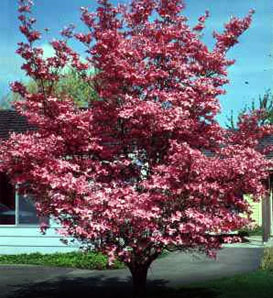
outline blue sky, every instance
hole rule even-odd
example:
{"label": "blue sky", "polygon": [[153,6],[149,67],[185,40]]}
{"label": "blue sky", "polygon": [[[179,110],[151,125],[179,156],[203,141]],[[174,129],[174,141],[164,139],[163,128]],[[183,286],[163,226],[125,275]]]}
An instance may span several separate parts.
{"label": "blue sky", "polygon": [[[230,84],[226,86],[227,94],[221,97],[220,100],[222,107],[222,114],[218,116],[218,119],[223,126],[226,122],[226,118],[233,110],[235,114],[243,107],[272,87],[272,80],[273,64],[272,60],[273,32],[273,21],[272,14],[273,2],[268,0],[187,0],[185,14],[188,16],[190,24],[195,24],[199,16],[207,9],[210,11],[211,16],[207,22],[207,27],[203,41],[211,47],[214,41],[211,37],[212,30],[221,30],[224,23],[228,21],[231,16],[236,16],[243,17],[252,7],[256,10],[251,28],[240,38],[240,43],[227,53],[229,58],[236,59],[236,64],[229,69],[229,74]],[[18,30],[18,25],[16,7],[16,0],[0,0],[0,99],[9,91],[8,83],[14,80],[23,79],[24,75],[20,69],[21,63],[20,57],[16,56],[15,52],[17,47],[17,42],[21,41],[22,37]],[[79,25],[79,7],[87,6],[91,11],[96,5],[94,0],[35,0],[35,6],[34,13],[38,20],[38,28],[50,28],[50,32],[45,37],[42,42],[44,49],[50,52],[50,48],[46,45],[46,41],[57,35],[60,30],[66,25],[72,23]],[[115,0],[114,2],[128,2],[128,0]]]}

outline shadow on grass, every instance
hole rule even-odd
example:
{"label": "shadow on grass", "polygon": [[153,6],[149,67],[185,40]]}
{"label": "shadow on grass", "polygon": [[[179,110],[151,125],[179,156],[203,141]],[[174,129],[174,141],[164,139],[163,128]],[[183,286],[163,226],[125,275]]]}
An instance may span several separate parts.
{"label": "shadow on grass", "polygon": [[[85,296],[95,298],[128,298],[132,297],[132,283],[131,278],[124,280],[117,278],[106,278],[103,274],[95,277],[82,278],[60,279],[51,280],[42,282],[25,284],[22,288],[13,291],[10,295],[4,298],[79,298]],[[155,298],[155,297],[174,298],[178,297],[183,298],[189,297],[194,298],[216,298],[218,297],[217,293],[213,290],[205,288],[185,288],[178,290],[171,289],[166,287],[167,280],[154,280],[148,282],[148,297]]]}
{"label": "shadow on grass", "polygon": [[[99,273],[92,277],[88,276],[74,277],[70,276],[57,278],[45,281],[27,283],[19,289],[15,285],[13,290],[9,295],[4,297],[0,295],[1,298],[79,298],[83,297],[102,298],[128,298],[132,297],[132,282],[130,277],[123,276],[117,277],[118,276],[110,277],[103,273]],[[272,297],[273,287],[273,273],[265,271],[256,271],[254,272],[225,278],[217,280],[197,283],[177,289],[167,288],[168,280],[162,279],[152,280],[148,281],[148,293],[147,298],[231,298],[235,297],[246,298],[265,298]]]}
{"label": "shadow on grass", "polygon": [[172,289],[168,288],[162,288],[161,290],[157,289],[150,289],[148,292],[148,298],[218,298],[220,293],[213,289],[207,288],[197,287],[195,288],[184,288],[177,290]]}
{"label": "shadow on grass", "polygon": [[[114,277],[112,278],[107,278],[103,275],[99,275],[95,277],[81,278],[58,279],[35,283],[26,284],[21,288],[12,292],[7,298],[76,298],[85,296],[95,298],[128,298],[132,296],[132,283],[130,277],[127,280]],[[149,283],[149,287],[156,288],[164,287],[165,281],[163,280],[156,280]]]}

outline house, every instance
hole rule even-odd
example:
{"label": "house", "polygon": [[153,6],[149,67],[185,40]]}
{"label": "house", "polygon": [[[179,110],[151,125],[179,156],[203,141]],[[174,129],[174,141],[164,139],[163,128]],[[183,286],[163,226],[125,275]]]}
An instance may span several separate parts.
{"label": "house", "polygon": [[[11,254],[37,252],[45,253],[58,252],[66,252],[78,249],[77,243],[69,246],[61,242],[61,238],[54,229],[59,228],[53,220],[43,219],[44,220],[49,220],[50,227],[45,235],[40,234],[39,223],[40,220],[37,216],[35,208],[30,197],[25,197],[19,194],[15,191],[14,187],[10,185],[7,177],[2,173],[0,176],[0,254]],[[258,225],[263,226],[264,232],[264,241],[268,240],[270,236],[273,236],[272,207],[272,195],[273,175],[269,175],[270,196],[261,203],[253,203],[253,218]],[[15,111],[5,110],[0,110],[0,141],[8,138],[10,132],[25,132],[33,128],[27,122],[25,118],[18,115]],[[264,140],[262,145],[273,144],[273,136]],[[266,157],[272,158],[273,154]]]}
{"label": "house", "polygon": [[[268,241],[270,237],[273,237],[273,173],[272,169],[269,169],[269,172],[267,184],[269,190],[269,194],[263,201],[258,204],[256,202],[256,205],[253,211],[253,215],[258,217],[259,222],[258,223],[262,222],[263,232],[263,241],[266,242]],[[273,145],[273,135],[272,135],[265,137],[259,144],[262,148],[268,146],[272,147]],[[268,159],[272,159],[273,157],[273,151],[271,151],[267,153],[265,157]]]}
{"label": "house", "polygon": [[[0,254],[11,254],[37,252],[45,253],[60,252],[66,252],[78,249],[76,244],[68,246],[61,242],[61,238],[54,229],[59,228],[53,220],[43,219],[44,220],[49,220],[49,225],[50,227],[45,235],[40,234],[39,223],[40,219],[38,217],[34,206],[30,198],[20,195],[15,191],[14,187],[10,185],[6,176],[2,173],[0,176]],[[0,110],[0,139],[7,139],[10,132],[24,132],[34,128],[29,125],[24,117],[20,117],[15,111],[5,110]]]}

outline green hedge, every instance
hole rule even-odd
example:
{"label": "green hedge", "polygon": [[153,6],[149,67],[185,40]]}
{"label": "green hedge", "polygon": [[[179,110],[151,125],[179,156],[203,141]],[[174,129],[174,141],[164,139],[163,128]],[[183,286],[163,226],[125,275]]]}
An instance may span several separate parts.
{"label": "green hedge", "polygon": [[267,270],[265,271],[273,272],[273,247],[268,247],[266,248],[265,248],[263,257],[261,262],[261,266],[260,266],[262,270]]}
{"label": "green hedge", "polygon": [[89,253],[79,252],[71,252],[69,253],[57,253],[49,254],[33,253],[29,254],[9,255],[0,255],[0,264],[19,264],[38,265],[45,266],[68,267],[86,269],[95,269],[99,270],[108,269],[117,269],[125,267],[121,262],[116,261],[113,266],[109,267],[108,264],[108,257],[100,253],[88,252]]}
{"label": "green hedge", "polygon": [[244,233],[244,236],[261,236],[263,235],[263,231],[262,227],[257,225],[258,226],[256,226],[252,229],[242,229],[239,231],[239,235],[241,233]]}

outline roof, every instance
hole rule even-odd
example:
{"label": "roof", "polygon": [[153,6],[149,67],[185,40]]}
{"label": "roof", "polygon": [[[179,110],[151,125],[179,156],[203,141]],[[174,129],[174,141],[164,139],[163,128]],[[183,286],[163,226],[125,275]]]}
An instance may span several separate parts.
{"label": "roof", "polygon": [[267,159],[273,159],[273,152],[271,148],[273,147],[273,135],[269,135],[265,137],[260,141],[259,148],[260,149],[264,149],[264,148],[268,147],[271,149],[265,154]]}
{"label": "roof", "polygon": [[19,115],[16,111],[12,110],[0,110],[0,139],[6,139],[8,138],[10,133],[12,132],[23,133],[27,131],[27,130],[31,130],[34,128],[27,121],[27,119],[23,116]]}

